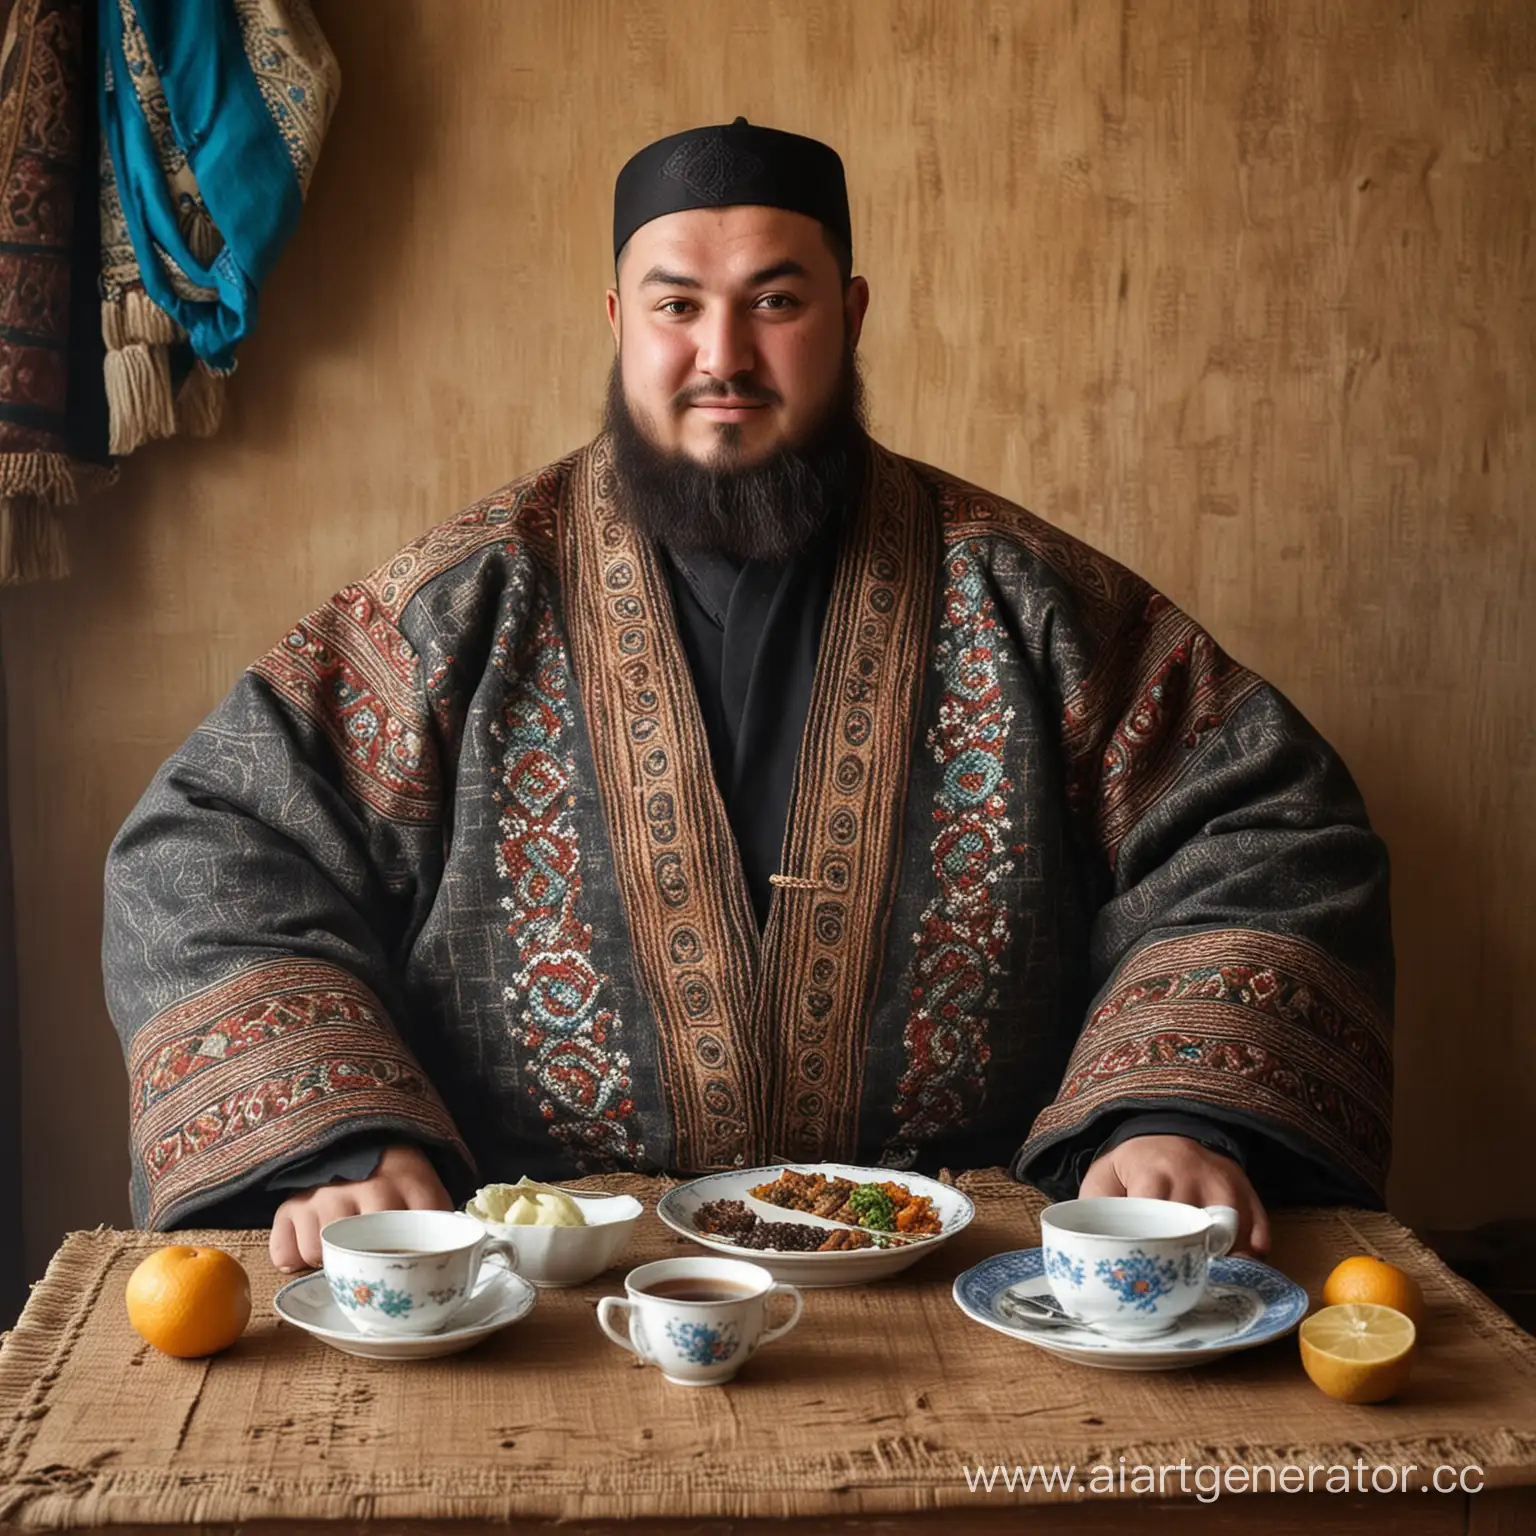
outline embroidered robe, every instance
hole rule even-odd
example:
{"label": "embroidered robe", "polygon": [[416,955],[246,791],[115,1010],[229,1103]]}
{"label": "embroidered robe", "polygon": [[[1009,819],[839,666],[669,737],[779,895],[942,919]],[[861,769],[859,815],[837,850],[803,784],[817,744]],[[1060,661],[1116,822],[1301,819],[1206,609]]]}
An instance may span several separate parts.
{"label": "embroidered robe", "polygon": [[1125,1111],[1180,1109],[1246,1129],[1255,1182],[1379,1201],[1389,1155],[1391,956],[1384,853],[1343,764],[1289,704],[1138,577],[1015,505],[873,444],[838,554],[771,905],[760,932],[719,793],[660,558],[621,517],[608,442],[603,437],[443,523],[303,620],[258,662],[156,777],[114,843],[108,865],[103,971],[130,1073],[133,1207],[140,1224],[169,1227],[358,1131],[432,1147],[459,1197],[478,1181],[626,1168],[694,1172],[787,1159],[838,1158],[899,1168],[1009,1164],[1017,1176],[1068,1192],[1083,1145]]}

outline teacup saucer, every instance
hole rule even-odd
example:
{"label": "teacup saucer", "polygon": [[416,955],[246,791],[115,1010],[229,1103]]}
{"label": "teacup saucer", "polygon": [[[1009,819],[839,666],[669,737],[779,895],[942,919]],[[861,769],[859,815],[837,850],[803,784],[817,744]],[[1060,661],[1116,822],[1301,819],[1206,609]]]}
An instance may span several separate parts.
{"label": "teacup saucer", "polygon": [[1198,1364],[1281,1337],[1293,1329],[1307,1313],[1309,1302],[1306,1290],[1261,1261],[1230,1256],[1211,1259],[1210,1283],[1203,1301],[1166,1332],[1144,1340],[1119,1339],[1088,1329],[1034,1321],[1024,1307],[1012,1304],[1011,1291],[1025,1298],[1052,1296],[1044,1274],[1041,1248],[997,1254],[961,1274],[954,1283],[953,1297],[966,1314],[981,1324],[1089,1366],[1122,1370],[1167,1370]]}
{"label": "teacup saucer", "polygon": [[357,1331],[334,1300],[323,1272],[316,1272],[286,1284],[273,1299],[279,1317],[344,1352],[361,1357],[385,1360],[429,1359],[461,1352],[526,1316],[534,1305],[538,1294],[530,1283],[491,1260],[484,1265],[473,1292],[452,1320],[452,1326],[434,1335],[392,1337],[367,1336]]}

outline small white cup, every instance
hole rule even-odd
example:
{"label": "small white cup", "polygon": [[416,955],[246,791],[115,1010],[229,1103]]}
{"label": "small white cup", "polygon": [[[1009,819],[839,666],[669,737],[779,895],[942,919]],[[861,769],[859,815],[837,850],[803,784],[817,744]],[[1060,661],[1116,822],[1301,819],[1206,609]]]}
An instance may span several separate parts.
{"label": "small white cup", "polygon": [[[777,1282],[766,1268],[742,1261],[711,1258],[685,1258],[648,1263],[631,1271],[625,1281],[626,1297],[605,1296],[598,1302],[598,1324],[613,1342],[660,1368],[666,1380],[682,1386],[705,1386],[726,1383],[760,1347],[787,1334],[798,1323],[803,1305],[800,1291],[793,1285]],[[792,1297],[794,1309],[788,1320],[773,1328],[765,1328],[768,1298],[777,1291]],[[669,1288],[732,1293],[722,1299],[704,1300],[656,1294]],[[628,1338],[615,1327],[615,1313],[628,1313]]]}
{"label": "small white cup", "polygon": [[484,1257],[499,1253],[509,1270],[516,1270],[517,1254],[513,1243],[488,1235],[480,1222],[460,1212],[420,1210],[373,1212],[329,1222],[321,1231],[323,1267],[331,1293],[343,1315],[358,1332],[372,1336],[418,1336],[442,1331],[472,1292]]}
{"label": "small white cup", "polygon": [[1045,1276],[1059,1304],[1070,1316],[1109,1335],[1131,1339],[1167,1332],[1202,1299],[1208,1284],[1210,1258],[1227,1253],[1235,1240],[1239,1213],[1230,1206],[1199,1207],[1166,1200],[1130,1197],[1089,1197],[1053,1204],[1040,1215]]}

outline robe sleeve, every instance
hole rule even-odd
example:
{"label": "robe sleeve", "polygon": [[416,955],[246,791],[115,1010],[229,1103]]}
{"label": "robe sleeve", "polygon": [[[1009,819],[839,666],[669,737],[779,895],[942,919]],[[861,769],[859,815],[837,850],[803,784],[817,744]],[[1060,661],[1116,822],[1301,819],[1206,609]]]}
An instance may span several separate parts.
{"label": "robe sleeve", "polygon": [[1015,1175],[1068,1198],[1108,1128],[1134,1112],[1183,1111],[1239,1130],[1255,1186],[1267,1200],[1330,1200],[1380,1205],[1390,1153],[1392,960],[1386,854],[1342,760],[1277,691],[1234,663],[1175,606],[1139,582],[1112,622],[1100,620],[1102,645],[1063,694],[1069,802],[1090,863],[1103,872],[1103,896],[1091,926],[1090,981],[1094,994],[1054,1101],[1040,1113],[1014,1163]]}
{"label": "robe sleeve", "polygon": [[1234,1125],[1220,1126],[1201,1116],[1175,1111],[1133,1115],[1121,1121],[1099,1145],[1087,1152],[1081,1160],[1077,1177],[1079,1184],[1091,1161],[1113,1150],[1126,1141],[1149,1135],[1172,1135],[1185,1137],[1230,1158],[1242,1167],[1247,1167],[1246,1139]]}
{"label": "robe sleeve", "polygon": [[340,1142],[269,1175],[264,1186],[266,1190],[284,1192],[311,1190],[334,1181],[359,1182],[372,1177],[387,1147],[376,1138],[366,1137]]}
{"label": "robe sleeve", "polygon": [[433,898],[441,871],[443,827],[441,786],[419,658],[366,585],[347,589],[297,627],[246,674],[213,714],[159,772],[112,845],[106,872],[103,966],[108,1001],[129,1074],[133,1210],[139,1225],[161,1229],[250,1203],[281,1171],[360,1133],[424,1146],[442,1168],[473,1169],[472,1158],[412,1047],[401,964]]}

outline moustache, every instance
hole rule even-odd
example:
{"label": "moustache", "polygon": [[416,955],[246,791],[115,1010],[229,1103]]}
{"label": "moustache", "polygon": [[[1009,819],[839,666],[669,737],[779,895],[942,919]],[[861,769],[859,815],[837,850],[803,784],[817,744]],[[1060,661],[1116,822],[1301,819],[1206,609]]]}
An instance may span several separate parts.
{"label": "moustache", "polygon": [[704,383],[687,388],[674,397],[674,405],[679,408],[703,401],[718,401],[726,404],[735,401],[749,401],[767,404],[779,404],[782,398],[774,391],[763,386],[747,385],[726,386],[715,383]]}

